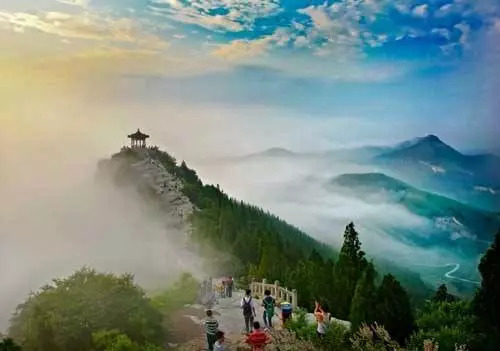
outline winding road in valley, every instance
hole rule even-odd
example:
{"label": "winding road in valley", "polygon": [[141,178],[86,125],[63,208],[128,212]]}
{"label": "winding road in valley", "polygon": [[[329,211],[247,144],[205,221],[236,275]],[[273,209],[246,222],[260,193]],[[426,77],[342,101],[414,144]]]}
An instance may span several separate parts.
{"label": "winding road in valley", "polygon": [[447,263],[449,264],[435,265],[431,265],[419,264],[416,266],[435,268],[453,267],[443,275],[445,278],[459,281],[471,284],[480,285],[480,282],[478,281],[468,279],[457,276],[454,274],[460,269],[461,265],[458,263]]}
{"label": "winding road in valley", "polygon": [[444,276],[449,279],[459,280],[459,281],[480,285],[480,282],[463,278],[462,278],[452,275],[460,269],[460,264],[458,263],[449,263],[451,264],[446,264],[441,267],[448,267],[452,266],[453,268],[447,272],[446,272]]}

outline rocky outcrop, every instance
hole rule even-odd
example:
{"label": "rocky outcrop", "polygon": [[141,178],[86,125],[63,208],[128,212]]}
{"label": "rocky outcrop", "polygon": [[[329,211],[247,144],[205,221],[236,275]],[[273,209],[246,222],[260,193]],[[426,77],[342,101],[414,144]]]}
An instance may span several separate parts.
{"label": "rocky outcrop", "polygon": [[183,194],[183,183],[176,175],[169,172],[161,162],[150,156],[149,150],[145,149],[138,150],[124,149],[121,152],[115,155],[110,159],[100,161],[98,165],[97,177],[99,181],[109,181],[117,185],[129,188],[143,196],[150,202],[154,203],[164,219],[168,221],[168,224],[182,230],[187,234],[191,229],[188,219],[195,209],[188,197]]}
{"label": "rocky outcrop", "polygon": [[187,197],[183,194],[182,190],[183,186],[181,181],[174,175],[168,172],[164,166],[158,161],[146,155],[144,159],[131,165],[131,168],[140,176],[142,185],[148,187],[157,195],[161,208],[171,215],[186,221],[194,210],[194,206]]}

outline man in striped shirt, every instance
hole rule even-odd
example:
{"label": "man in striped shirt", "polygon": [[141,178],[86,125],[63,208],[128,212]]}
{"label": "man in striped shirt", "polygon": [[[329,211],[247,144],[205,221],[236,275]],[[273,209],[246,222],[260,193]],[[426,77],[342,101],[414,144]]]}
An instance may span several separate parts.
{"label": "man in striped shirt", "polygon": [[207,310],[206,313],[205,325],[206,337],[207,335],[208,350],[213,351],[214,349],[214,345],[217,340],[217,339],[216,335],[219,327],[219,324],[217,320],[213,317],[213,313],[212,310]]}

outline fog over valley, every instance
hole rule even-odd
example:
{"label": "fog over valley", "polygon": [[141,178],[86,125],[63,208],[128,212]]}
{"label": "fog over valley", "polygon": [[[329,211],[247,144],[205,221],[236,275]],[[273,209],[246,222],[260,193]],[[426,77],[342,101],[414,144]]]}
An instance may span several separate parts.
{"label": "fog over valley", "polygon": [[[97,162],[108,157],[127,143],[126,135],[139,127],[151,136],[151,141],[197,171],[203,182],[218,184],[230,196],[262,207],[324,242],[339,247],[346,224],[353,220],[359,230],[363,248],[372,257],[385,257],[404,267],[419,271],[428,283],[435,284],[452,268],[444,265],[462,263],[463,256],[458,252],[435,245],[417,245],[414,238],[429,236],[427,229],[434,225],[429,219],[415,214],[403,206],[388,202],[377,203],[339,193],[329,185],[333,178],[344,173],[377,172],[381,168],[332,157],[243,157],[276,146],[298,151],[313,152],[364,145],[393,145],[411,134],[389,137],[389,132],[373,133],[371,121],[361,121],[354,142],[343,135],[342,128],[348,125],[347,120],[328,121],[281,118],[278,111],[264,107],[251,109],[214,106],[204,109],[170,103],[146,105],[133,102],[121,105],[111,102],[86,103],[86,98],[79,96],[63,100],[44,97],[33,98],[31,108],[36,108],[37,114],[12,103],[3,116],[4,126],[0,131],[0,253],[2,282],[0,297],[0,328],[6,328],[11,311],[34,290],[56,277],[66,275],[84,265],[107,271],[135,273],[138,282],[151,289],[166,285],[182,271],[192,272],[196,276],[204,275],[199,259],[176,239],[183,234],[171,227],[165,217],[151,210],[133,190],[121,191],[95,182]],[[466,274],[466,279],[477,280],[476,270],[462,267],[454,275]],[[439,268],[431,273],[418,268],[422,262]],[[67,119],[64,111],[71,111],[71,119]]]}

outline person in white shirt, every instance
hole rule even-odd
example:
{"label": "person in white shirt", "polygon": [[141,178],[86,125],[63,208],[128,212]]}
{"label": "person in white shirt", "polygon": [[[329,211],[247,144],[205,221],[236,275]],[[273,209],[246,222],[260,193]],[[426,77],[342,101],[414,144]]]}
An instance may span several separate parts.
{"label": "person in white shirt", "polygon": [[243,314],[245,322],[246,334],[250,333],[250,330],[252,324],[253,326],[254,319],[256,316],[256,311],[254,302],[251,295],[251,290],[247,289],[245,295],[241,301],[241,307],[243,311]]}
{"label": "person in white shirt", "polygon": [[323,310],[318,302],[316,300],[315,305],[315,307],[314,314],[316,318],[317,322],[317,334],[319,338],[323,338],[325,335],[327,331],[326,318],[326,314]]}

